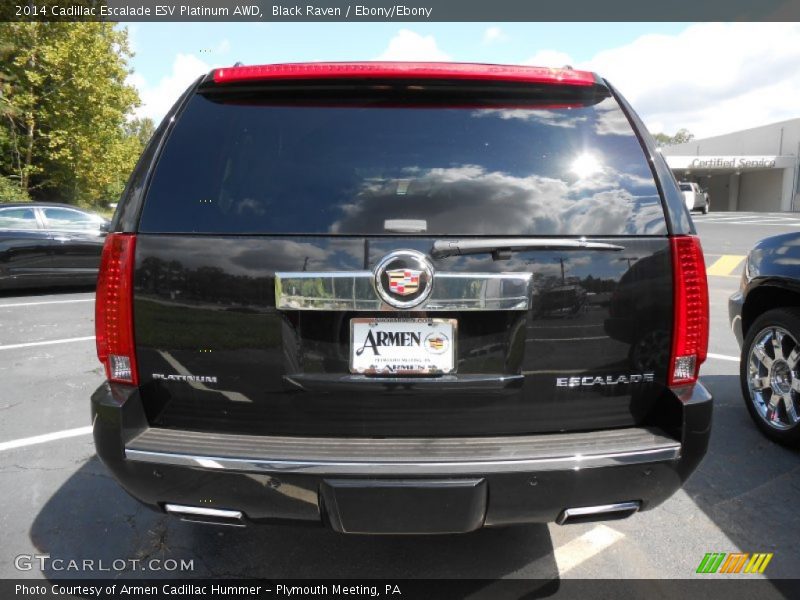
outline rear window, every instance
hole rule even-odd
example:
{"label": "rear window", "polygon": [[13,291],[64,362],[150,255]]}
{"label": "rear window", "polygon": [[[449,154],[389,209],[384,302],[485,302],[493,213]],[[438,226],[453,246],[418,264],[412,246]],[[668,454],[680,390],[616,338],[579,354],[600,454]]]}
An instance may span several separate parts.
{"label": "rear window", "polygon": [[584,103],[543,106],[384,105],[376,106],[301,103],[287,105],[196,95],[192,98],[170,136],[151,181],[139,228],[142,232],[188,232],[357,235],[391,235],[401,231],[434,235],[661,235],[667,233],[663,210],[653,176],[636,135],[616,101],[610,96]]}
{"label": "rear window", "polygon": [[692,188],[690,184],[680,184],[680,189],[683,191],[692,191]]}

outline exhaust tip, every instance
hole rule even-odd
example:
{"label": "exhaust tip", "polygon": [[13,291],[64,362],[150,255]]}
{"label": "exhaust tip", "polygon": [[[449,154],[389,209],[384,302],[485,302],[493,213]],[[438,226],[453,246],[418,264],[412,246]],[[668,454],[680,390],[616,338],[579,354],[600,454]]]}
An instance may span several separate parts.
{"label": "exhaust tip", "polygon": [[604,505],[570,508],[563,510],[556,519],[557,524],[562,525],[607,520],[615,520],[627,518],[639,510],[641,503],[637,501],[619,503]]}
{"label": "exhaust tip", "polygon": [[230,526],[244,527],[245,525],[243,513],[241,511],[203,507],[199,507],[173,504],[164,504],[164,510],[169,514],[173,514],[181,517],[183,521]]}

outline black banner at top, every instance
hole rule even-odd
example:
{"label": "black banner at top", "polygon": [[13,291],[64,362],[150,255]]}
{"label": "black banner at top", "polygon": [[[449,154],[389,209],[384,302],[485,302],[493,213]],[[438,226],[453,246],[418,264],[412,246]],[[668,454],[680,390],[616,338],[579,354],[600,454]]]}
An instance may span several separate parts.
{"label": "black banner at top", "polygon": [[800,21],[800,0],[671,0],[667,2],[648,2],[640,0],[571,0],[567,2],[551,0],[371,0],[306,0],[295,2],[288,0],[4,0],[0,9],[0,21],[76,21],[215,22],[464,22],[609,21]]}

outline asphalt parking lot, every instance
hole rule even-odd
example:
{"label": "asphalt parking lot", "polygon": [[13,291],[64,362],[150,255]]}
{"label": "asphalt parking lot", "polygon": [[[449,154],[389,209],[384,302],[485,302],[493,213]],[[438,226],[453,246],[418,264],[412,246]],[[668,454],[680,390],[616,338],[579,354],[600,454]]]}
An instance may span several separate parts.
{"label": "asphalt parking lot", "polygon": [[755,241],[767,236],[800,229],[800,218],[781,215],[712,213],[696,219],[710,269],[711,327],[710,356],[702,371],[702,379],[715,395],[715,421],[709,454],[684,489],[659,508],[618,522],[566,526],[542,525],[482,531],[462,536],[424,537],[351,537],[316,528],[268,527],[245,529],[207,527],[186,523],[146,510],[122,491],[95,456],[90,433],[88,397],[103,379],[93,340],[93,293],[89,290],[0,296],[0,475],[1,527],[0,578],[158,576],[170,573],[56,571],[51,567],[19,571],[15,565],[17,555],[45,554],[68,561],[161,558],[194,559],[194,570],[182,575],[287,578],[319,577],[456,578],[690,578],[707,552],[774,552],[765,575],[770,578],[796,577],[800,545],[800,453],[774,445],[760,435],[748,417],[741,398],[738,381],[738,349],[727,323],[727,297],[736,289],[744,255]]}

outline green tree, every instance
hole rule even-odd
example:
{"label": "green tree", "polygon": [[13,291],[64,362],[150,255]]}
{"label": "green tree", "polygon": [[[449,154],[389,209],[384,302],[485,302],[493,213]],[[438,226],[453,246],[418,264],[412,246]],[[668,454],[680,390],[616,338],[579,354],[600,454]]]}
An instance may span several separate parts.
{"label": "green tree", "polygon": [[0,202],[17,202],[30,201],[30,197],[28,195],[20,186],[18,182],[8,177],[0,176]]}
{"label": "green tree", "polygon": [[23,191],[80,204],[98,204],[121,189],[142,148],[139,135],[131,135],[128,119],[139,102],[137,90],[126,83],[130,53],[126,30],[109,23],[9,23],[0,23],[0,54],[0,102],[5,130],[0,139],[6,150],[0,158],[0,175],[16,175]]}
{"label": "green tree", "polygon": [[147,117],[143,118],[135,118],[128,122],[126,126],[126,134],[137,138],[142,149],[145,147],[152,137],[155,131],[155,124],[152,119]]}
{"label": "green tree", "polygon": [[658,133],[653,136],[659,146],[667,146],[680,144],[688,142],[694,139],[694,135],[685,128],[680,128],[672,137],[664,133]]}
{"label": "green tree", "polygon": [[[17,194],[23,192],[19,183],[22,173],[20,168],[21,160],[19,140],[17,138],[17,123],[21,118],[21,114],[18,108],[9,99],[8,94],[15,82],[15,77],[10,71],[9,67],[14,54],[13,50],[14,46],[6,39],[0,35],[0,173],[3,189],[2,199],[8,201],[16,198]],[[17,181],[12,181],[8,176],[14,177]],[[19,188],[19,192],[15,191],[14,187]]]}

